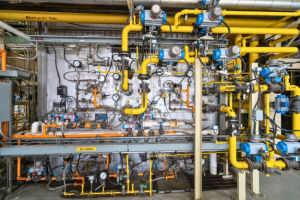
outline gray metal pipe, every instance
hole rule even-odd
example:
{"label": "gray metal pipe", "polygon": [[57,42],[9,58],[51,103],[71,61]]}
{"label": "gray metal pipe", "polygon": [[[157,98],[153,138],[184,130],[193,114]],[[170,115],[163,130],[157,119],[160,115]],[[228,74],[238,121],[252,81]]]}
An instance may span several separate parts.
{"label": "gray metal pipe", "polygon": [[[261,1],[255,0],[220,0],[219,4],[218,5],[224,9],[248,10],[262,10],[285,11],[295,11],[299,9],[300,9],[300,0],[265,0]],[[154,4],[159,4],[163,7],[162,8],[166,7],[191,8],[201,8],[201,5],[202,1],[198,0],[151,0],[153,1],[145,0],[134,0],[134,2],[135,6],[140,5],[146,6],[150,6]]]}
{"label": "gray metal pipe", "polygon": [[16,35],[21,37],[26,40],[29,41],[29,37],[25,34],[18,30],[12,27],[1,21],[0,22],[0,28],[2,28]]}
{"label": "gray metal pipe", "polygon": [[18,77],[19,77],[23,78],[28,79],[31,77],[32,73],[28,71],[17,67],[13,67],[13,66],[8,65],[6,66],[7,70],[16,70],[18,73]]}

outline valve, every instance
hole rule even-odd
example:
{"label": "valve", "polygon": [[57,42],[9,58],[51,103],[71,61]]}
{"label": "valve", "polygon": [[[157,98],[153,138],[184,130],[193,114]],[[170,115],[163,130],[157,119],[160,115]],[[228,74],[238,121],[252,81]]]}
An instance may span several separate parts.
{"label": "valve", "polygon": [[217,50],[214,50],[213,53],[212,57],[215,61],[219,62],[230,61],[234,60],[238,58],[240,54],[240,47],[238,45],[234,45],[234,46],[227,48],[221,48]]}
{"label": "valve", "polygon": [[174,46],[169,49],[163,49],[159,51],[159,60],[160,60],[164,62],[177,62],[181,60],[185,56],[185,52],[181,49],[180,48],[179,46]]}
{"label": "valve", "polygon": [[160,5],[156,4],[154,4],[153,6],[152,4],[151,10],[143,10],[141,13],[141,22],[146,26],[150,26],[159,27],[166,23],[167,18],[167,14],[161,9]]}
{"label": "valve", "polygon": [[241,147],[242,151],[246,153],[248,158],[256,162],[261,162],[264,154],[268,151],[268,146],[265,144],[261,142],[261,140],[260,135],[251,135],[250,142],[246,142],[241,145]]}
{"label": "valve", "polygon": [[223,20],[222,12],[222,8],[217,6],[215,7],[210,9],[209,12],[204,12],[198,15],[197,16],[196,21],[196,25],[200,28],[214,28],[222,24],[221,18]]}
{"label": "valve", "polygon": [[286,69],[289,65],[289,64],[280,65],[279,61],[277,60],[269,60],[269,66],[267,67],[265,67],[261,70],[260,75],[264,77],[265,81],[266,82],[270,82],[272,83],[277,82],[281,82],[282,75],[283,76],[287,74]]}
{"label": "valve", "polygon": [[300,142],[297,141],[297,139],[296,135],[292,134],[286,134],[285,137],[285,141],[282,141],[278,142],[276,146],[279,151],[281,152],[281,156],[285,156],[289,155],[289,157],[287,157],[287,159],[295,161],[299,161],[300,151]]}

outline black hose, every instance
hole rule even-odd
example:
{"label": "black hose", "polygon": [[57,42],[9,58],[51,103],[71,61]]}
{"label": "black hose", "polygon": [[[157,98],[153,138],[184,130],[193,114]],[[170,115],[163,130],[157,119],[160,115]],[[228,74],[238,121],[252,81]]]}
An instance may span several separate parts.
{"label": "black hose", "polygon": [[63,53],[64,59],[69,65],[73,66],[73,64],[69,62],[66,58],[65,53],[66,50],[64,44],[63,45]]}
{"label": "black hose", "polygon": [[163,18],[162,18],[164,22],[166,22],[169,26],[170,30],[168,34],[164,37],[158,38],[159,39],[165,39],[171,36],[172,32],[172,28],[169,22]]}
{"label": "black hose", "polygon": [[228,33],[225,38],[224,36],[224,39],[227,39],[229,36],[231,31],[229,26],[223,19],[219,19],[223,22],[221,23],[225,23],[224,24],[228,29]]}
{"label": "black hose", "polygon": [[57,58],[56,51],[52,44],[50,45],[52,46],[55,57],[55,65],[57,74],[59,81],[59,85],[61,85],[61,80],[57,65]]}
{"label": "black hose", "polygon": [[[245,72],[246,68],[246,64],[244,60],[241,56],[238,56],[238,58],[240,58],[242,62],[242,67],[241,65],[242,69],[242,72],[238,74],[234,75],[229,75],[228,73],[228,76],[239,76],[243,74]],[[257,80],[256,77],[255,80]]]}
{"label": "black hose", "polygon": [[78,169],[79,164],[81,155],[81,154],[80,152],[77,162],[76,169],[79,175],[83,177],[84,177],[82,174],[81,175]]}

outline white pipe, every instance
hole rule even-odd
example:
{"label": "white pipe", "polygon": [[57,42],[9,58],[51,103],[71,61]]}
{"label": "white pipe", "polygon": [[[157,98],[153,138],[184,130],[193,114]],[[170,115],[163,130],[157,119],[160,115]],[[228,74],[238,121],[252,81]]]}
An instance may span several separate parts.
{"label": "white pipe", "polygon": [[[147,120],[149,121],[144,121],[143,123],[144,127],[148,127],[157,126],[161,125],[159,123],[163,122],[162,124],[162,126],[168,126],[168,127],[170,126],[170,122],[172,121],[176,121],[176,120],[166,121],[164,122],[161,120]],[[178,126],[182,126],[186,125],[186,122],[182,121],[177,121],[178,124]]]}
{"label": "white pipe", "polygon": [[19,36],[24,39],[28,41],[29,41],[29,36],[12,27],[1,21],[0,22],[0,27],[18,36]]}
{"label": "white pipe", "polygon": [[211,153],[213,154],[209,154],[210,162],[210,174],[215,175],[217,175],[217,154],[215,153]]}

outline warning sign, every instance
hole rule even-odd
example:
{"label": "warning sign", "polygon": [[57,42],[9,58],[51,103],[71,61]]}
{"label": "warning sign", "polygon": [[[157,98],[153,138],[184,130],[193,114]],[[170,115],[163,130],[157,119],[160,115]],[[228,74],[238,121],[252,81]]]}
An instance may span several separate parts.
{"label": "warning sign", "polygon": [[96,151],[96,147],[77,147],[77,151]]}

